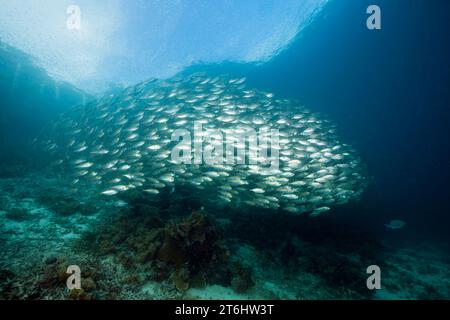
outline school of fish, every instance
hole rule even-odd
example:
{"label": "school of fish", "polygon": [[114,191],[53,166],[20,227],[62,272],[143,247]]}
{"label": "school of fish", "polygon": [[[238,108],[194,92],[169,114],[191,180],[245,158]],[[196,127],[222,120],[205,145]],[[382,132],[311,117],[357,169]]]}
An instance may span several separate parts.
{"label": "school of fish", "polygon": [[[367,185],[362,163],[356,152],[338,139],[335,127],[328,121],[295,102],[285,99],[278,99],[271,93],[246,87],[246,78],[238,79],[222,76],[212,77],[205,74],[194,74],[188,76],[162,80],[153,79],[128,88],[116,95],[109,95],[71,110],[61,115],[37,140],[38,144],[51,158],[51,168],[72,176],[74,185],[95,184],[102,196],[115,196],[130,190],[138,190],[150,196],[156,196],[164,190],[172,190],[180,186],[189,186],[206,201],[238,208],[244,206],[281,210],[296,214],[307,213],[316,216],[326,212],[333,206],[346,203],[359,197]],[[277,144],[272,143],[265,163],[247,163],[248,155],[232,151],[237,158],[235,162],[224,162],[211,163],[190,161],[180,162],[173,158],[173,150],[189,155],[199,152],[202,157],[212,142],[208,137],[208,132],[232,133],[255,132],[267,132],[274,129],[278,132]],[[194,124],[201,124],[204,133],[189,140],[174,139],[174,133],[179,129],[193,132]],[[257,137],[250,136],[248,141],[237,141],[244,150],[248,143],[250,151],[258,152]],[[268,164],[277,159],[277,166],[268,168]],[[193,145],[201,145],[201,149],[196,149]]]}

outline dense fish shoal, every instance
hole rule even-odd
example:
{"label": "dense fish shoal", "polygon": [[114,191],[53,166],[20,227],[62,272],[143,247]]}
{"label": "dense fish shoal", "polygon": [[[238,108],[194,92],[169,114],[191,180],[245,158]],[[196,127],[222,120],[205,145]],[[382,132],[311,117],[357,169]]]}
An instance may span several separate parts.
{"label": "dense fish shoal", "polygon": [[63,114],[38,138],[37,143],[52,158],[51,169],[72,176],[74,186],[86,183],[98,185],[99,192],[106,196],[114,196],[130,190],[139,190],[151,196],[157,196],[163,189],[186,185],[204,194],[203,200],[236,207],[248,206],[318,215],[329,210],[332,206],[346,203],[359,197],[366,186],[363,166],[355,150],[340,141],[332,123],[294,101],[276,98],[272,93],[246,87],[245,78],[236,79],[223,76],[211,77],[205,74],[196,74],[181,78],[177,77],[167,80],[150,80],[126,89],[119,94],[104,97]]}

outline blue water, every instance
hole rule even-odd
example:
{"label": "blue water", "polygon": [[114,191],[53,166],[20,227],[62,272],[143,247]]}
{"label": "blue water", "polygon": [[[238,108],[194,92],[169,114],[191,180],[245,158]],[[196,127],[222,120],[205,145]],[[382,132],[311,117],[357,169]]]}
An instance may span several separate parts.
{"label": "blue water", "polygon": [[440,237],[448,240],[449,178],[448,162],[450,151],[448,140],[450,113],[448,109],[450,98],[448,87],[450,75],[448,20],[445,16],[450,6],[447,1],[377,1],[382,10],[382,30],[370,31],[365,28],[366,17],[363,13],[371,1],[334,1],[329,4],[314,24],[307,28],[287,50],[263,66],[249,66],[229,63],[223,66],[209,66],[212,70],[246,75],[253,85],[272,90],[279,94],[298,98],[302,103],[326,114],[338,123],[340,133],[363,155],[374,182],[360,207],[355,208],[361,215],[361,223],[378,228],[383,228],[382,222],[394,217],[407,221],[411,224],[410,236],[419,238]]}
{"label": "blue water", "polygon": [[[246,77],[249,86],[273,92],[277,96],[297,99],[302,104],[325,115],[337,124],[339,135],[359,152],[367,168],[370,184],[360,201],[338,209],[330,219],[336,227],[369,233],[382,240],[430,242],[440,246],[450,243],[449,167],[450,151],[449,134],[450,112],[450,36],[450,1],[376,0],[382,11],[382,30],[369,30],[365,27],[367,16],[366,9],[373,1],[330,0],[309,25],[283,46],[283,50],[264,60],[244,61],[245,43],[215,51],[220,45],[216,42],[208,42],[207,35],[190,38],[189,30],[201,36],[203,27],[214,24],[221,16],[216,7],[208,20],[196,23],[195,17],[206,15],[211,8],[205,7],[198,2],[191,4],[195,13],[185,13],[172,39],[156,39],[165,43],[169,56],[156,58],[159,69],[153,66],[134,72],[134,65],[127,65],[133,72],[124,76],[122,65],[113,66],[115,55],[106,58],[100,85],[92,81],[60,82],[57,94],[51,79],[44,68],[36,68],[37,63],[24,56],[33,56],[33,52],[21,53],[2,49],[2,69],[6,70],[1,81],[0,124],[0,159],[7,163],[30,163],[28,144],[50,120],[55,119],[59,113],[100,93],[91,94],[88,90],[77,89],[78,85],[95,88],[104,86],[106,75],[110,75],[112,87],[169,73],[181,66],[179,72],[186,74],[196,71]],[[257,28],[251,26],[262,22],[256,18],[245,25],[239,11],[222,4],[227,27],[216,39],[233,39],[233,24],[241,26],[242,34],[236,31],[242,39],[251,39]],[[120,40],[136,33],[136,39],[129,38],[129,51],[116,59],[122,63],[128,54],[144,65],[148,57],[144,53],[155,49],[144,47],[145,37],[157,37],[130,27],[120,32]],[[283,21],[283,15],[296,1],[292,1],[278,8],[272,1],[268,7],[259,6],[259,17],[269,17],[271,8],[276,21]],[[386,231],[385,224],[394,219],[406,221],[406,228],[393,232]],[[11,82],[18,60],[24,66],[17,81]],[[256,9],[250,4],[242,10],[242,14]],[[146,23],[141,16],[136,22],[140,29]],[[183,11],[169,13],[162,9],[169,19]],[[276,24],[267,23],[264,30],[268,30]],[[130,8],[128,15],[139,15]]]}

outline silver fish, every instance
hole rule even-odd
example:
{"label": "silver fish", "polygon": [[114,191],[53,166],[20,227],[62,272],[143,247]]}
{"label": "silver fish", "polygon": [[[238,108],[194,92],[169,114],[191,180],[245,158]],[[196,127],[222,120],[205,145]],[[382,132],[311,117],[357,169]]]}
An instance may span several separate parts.
{"label": "silver fish", "polygon": [[[118,95],[104,97],[63,114],[39,140],[44,151],[64,162],[55,162],[53,166],[79,180],[98,185],[100,194],[113,196],[131,189],[137,189],[150,196],[157,196],[162,189],[183,185],[191,187],[206,204],[226,205],[238,208],[245,205],[276,210],[281,209],[295,214],[310,213],[314,216],[327,212],[333,205],[340,205],[359,198],[367,184],[362,163],[356,152],[337,137],[335,128],[329,121],[290,100],[276,97],[271,93],[246,88],[246,78],[233,79],[223,76],[213,78],[203,74],[195,74],[181,78],[177,77],[167,80],[151,80],[126,89]],[[262,136],[236,141],[230,154],[235,156],[230,163],[210,163],[206,161],[214,149],[214,138],[218,138],[220,142],[227,142],[230,134],[246,134],[252,130]],[[279,142],[271,146],[273,152],[279,152],[278,167],[267,169],[273,159],[271,154],[257,164],[247,162],[251,153],[260,154],[263,150],[257,142],[271,130],[278,130]],[[175,130],[182,129],[193,134],[196,125],[201,125],[204,129],[188,143],[172,140]],[[174,149],[191,157],[191,161],[177,162],[172,157]],[[249,144],[249,148],[243,153],[238,152]]]}

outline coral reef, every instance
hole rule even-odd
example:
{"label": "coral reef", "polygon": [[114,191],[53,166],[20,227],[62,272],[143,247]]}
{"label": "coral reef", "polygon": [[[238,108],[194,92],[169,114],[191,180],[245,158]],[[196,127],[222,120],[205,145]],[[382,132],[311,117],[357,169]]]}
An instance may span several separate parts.
{"label": "coral reef", "polygon": [[[221,232],[206,213],[197,211],[186,217],[175,216],[162,214],[158,208],[147,205],[137,204],[131,211],[123,210],[114,221],[99,232],[89,233],[78,245],[88,249],[90,243],[98,243],[98,250],[92,247],[99,255],[113,255],[126,268],[137,273],[128,280],[135,282],[152,280],[169,282],[178,291],[183,292],[194,286],[203,286],[207,283],[230,283],[232,270],[222,270],[233,267],[228,263],[230,254],[222,238]],[[173,206],[168,206],[167,211],[173,211]],[[240,289],[244,290],[245,285],[240,285]],[[243,273],[240,269],[238,273]]]}
{"label": "coral reef", "polygon": [[27,210],[23,208],[12,208],[8,210],[6,214],[6,218],[11,220],[18,221],[18,222],[28,220],[32,218]]}
{"label": "coral reef", "polygon": [[14,273],[7,269],[0,269],[0,300],[4,300],[19,299],[20,297],[18,289],[15,284],[15,281],[16,277]]}
{"label": "coral reef", "polygon": [[[77,190],[63,186],[60,178],[28,174],[22,177],[0,179],[0,299],[296,299],[448,299],[450,284],[448,249],[440,250],[436,242],[427,245],[414,242],[399,243],[390,239],[383,240],[358,226],[352,229],[344,220],[334,218],[332,214],[314,219],[263,210],[244,214],[226,207],[203,207],[187,189],[166,190],[158,197],[151,197],[135,191],[125,193],[121,199],[95,197],[90,185]],[[366,289],[366,266],[379,263],[383,271],[382,290],[374,292]],[[66,287],[68,265],[80,265],[82,289],[69,291]]]}
{"label": "coral reef", "polygon": [[99,209],[95,204],[91,203],[85,203],[81,202],[74,197],[52,192],[45,192],[38,197],[37,201],[51,210],[63,216],[67,216],[72,215],[78,213],[85,215],[90,215],[96,213]]}

